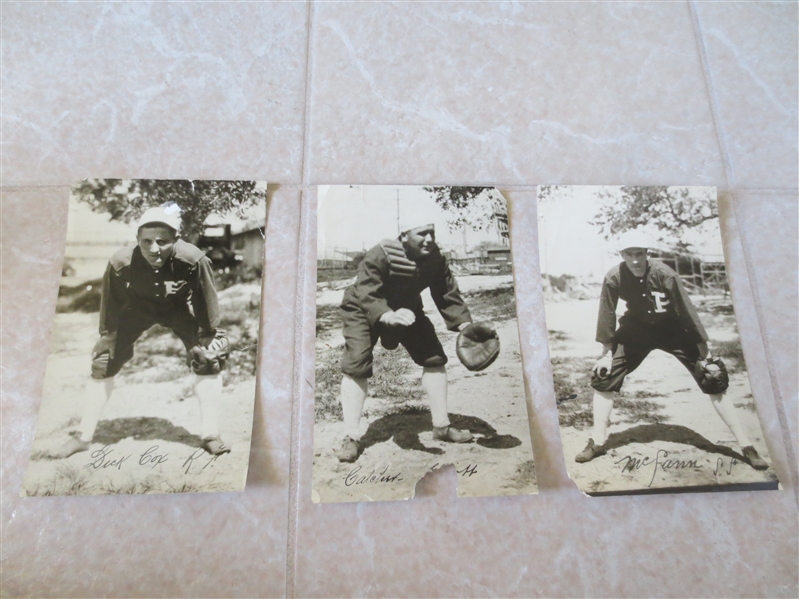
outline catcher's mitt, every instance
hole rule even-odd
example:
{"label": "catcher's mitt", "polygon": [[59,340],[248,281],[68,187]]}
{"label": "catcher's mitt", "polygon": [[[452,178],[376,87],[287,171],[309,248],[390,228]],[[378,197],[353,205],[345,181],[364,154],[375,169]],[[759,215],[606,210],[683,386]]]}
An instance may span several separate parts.
{"label": "catcher's mitt", "polygon": [[704,360],[697,360],[695,367],[695,372],[697,380],[703,392],[707,394],[720,394],[727,390],[729,386],[729,376],[725,365],[721,359],[716,357],[710,357]]}
{"label": "catcher's mitt", "polygon": [[485,322],[471,323],[462,329],[458,336],[456,344],[456,352],[459,359],[469,371],[479,371],[486,368],[495,361],[499,354],[500,348],[500,341],[492,324]]}

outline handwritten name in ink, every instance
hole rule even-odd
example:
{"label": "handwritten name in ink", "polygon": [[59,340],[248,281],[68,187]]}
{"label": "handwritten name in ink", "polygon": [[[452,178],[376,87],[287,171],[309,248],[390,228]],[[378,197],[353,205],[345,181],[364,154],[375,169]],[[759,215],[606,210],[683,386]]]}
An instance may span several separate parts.
{"label": "handwritten name in ink", "polygon": [[[456,469],[457,474],[463,477],[470,477],[477,474],[477,464],[468,464],[460,469]],[[441,467],[441,463],[435,463],[430,469],[431,472],[437,470]]]}
{"label": "handwritten name in ink", "polygon": [[199,448],[189,455],[182,465],[185,474],[189,474],[193,467],[196,474],[206,469],[207,467],[218,459],[219,455],[208,455],[204,449]]}
{"label": "handwritten name in ink", "polygon": [[[114,469],[121,471],[133,454],[126,454],[122,455],[109,445],[106,445],[101,448],[91,452],[89,456],[91,460],[84,467],[96,470]],[[138,465],[153,468],[168,461],[168,453],[158,453],[159,445],[153,445],[138,456]],[[134,465],[133,461],[128,465]]]}
{"label": "handwritten name in ink", "polygon": [[691,469],[699,469],[703,467],[694,460],[686,460],[672,459],[668,458],[669,452],[660,448],[656,453],[654,458],[647,456],[640,458],[633,457],[628,455],[615,462],[615,464],[623,464],[621,468],[623,472],[634,472],[646,467],[652,467],[652,475],[647,487],[651,487],[659,467],[664,473],[672,470]]}
{"label": "handwritten name in ink", "polygon": [[350,486],[368,483],[385,483],[400,482],[404,480],[399,472],[389,474],[390,465],[387,465],[383,470],[378,472],[376,468],[372,470],[369,474],[361,474],[362,466],[357,466],[346,475],[344,479],[345,486]]}

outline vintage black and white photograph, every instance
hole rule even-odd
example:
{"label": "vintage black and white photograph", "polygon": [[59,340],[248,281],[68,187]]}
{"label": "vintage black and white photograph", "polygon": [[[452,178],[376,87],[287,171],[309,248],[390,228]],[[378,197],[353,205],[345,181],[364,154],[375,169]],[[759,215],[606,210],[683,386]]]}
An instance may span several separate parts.
{"label": "vintage black and white photograph", "polygon": [[537,492],[518,333],[507,203],[497,189],[480,187],[325,186],[318,191],[315,402],[313,496],[315,502],[392,500],[413,498],[417,481],[430,471],[452,464],[458,474],[458,496],[515,495]]}
{"label": "vintage black and white photograph", "polygon": [[21,494],[27,496],[243,491],[247,476],[255,394],[266,213],[266,182],[238,181],[140,180],[88,179],[72,187],[65,254],[36,433]]}
{"label": "vintage black and white photograph", "polygon": [[773,489],[779,486],[767,450],[749,382],[730,292],[719,221],[715,187],[623,187],[547,186],[538,188],[539,253],[553,378],[565,458],[569,474],[583,492],[594,495],[692,490]]}

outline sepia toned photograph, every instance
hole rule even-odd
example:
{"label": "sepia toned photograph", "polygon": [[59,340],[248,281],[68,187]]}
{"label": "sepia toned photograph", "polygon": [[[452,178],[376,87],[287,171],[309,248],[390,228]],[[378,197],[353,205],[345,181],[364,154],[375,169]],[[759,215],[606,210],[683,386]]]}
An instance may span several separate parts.
{"label": "sepia toned photograph", "polygon": [[266,214],[266,182],[236,181],[141,180],[89,179],[74,186],[70,198],[67,240],[36,433],[21,494],[31,496],[243,491],[247,475],[255,395]]}
{"label": "sepia toned photograph", "polygon": [[547,186],[538,188],[539,253],[553,378],[565,458],[569,475],[583,492],[593,495],[658,492],[776,489],[779,484],[770,460],[750,386],[729,288],[715,187],[623,187]]}
{"label": "sepia toned photograph", "polygon": [[324,186],[318,191],[315,398],[313,496],[315,502],[396,500],[414,497],[416,483],[431,471],[453,464],[458,476],[458,497],[537,493],[519,341],[507,205],[499,190],[484,187]]}

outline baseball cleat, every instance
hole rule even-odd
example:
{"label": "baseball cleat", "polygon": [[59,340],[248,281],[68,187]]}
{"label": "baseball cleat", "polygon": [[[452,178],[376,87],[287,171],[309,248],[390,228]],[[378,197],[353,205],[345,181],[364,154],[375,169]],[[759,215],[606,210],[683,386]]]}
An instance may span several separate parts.
{"label": "baseball cleat", "polygon": [[588,462],[599,456],[603,455],[607,452],[601,446],[597,446],[592,438],[589,438],[587,445],[580,453],[575,456],[575,462],[582,463]]}
{"label": "baseball cleat", "polygon": [[764,470],[768,468],[768,463],[760,456],[755,448],[752,445],[742,448],[742,453],[744,457],[748,462],[750,466],[757,470]]}
{"label": "baseball cleat", "polygon": [[472,440],[473,436],[470,432],[457,429],[451,426],[447,426],[443,427],[433,427],[433,439],[449,442],[458,443],[464,443]]}
{"label": "baseball cleat", "polygon": [[73,431],[69,433],[69,438],[58,448],[54,451],[49,452],[48,455],[51,459],[64,459],[76,453],[87,451],[91,444],[91,442],[83,441],[80,437],[80,431]]}
{"label": "baseball cleat", "polygon": [[344,438],[340,449],[338,453],[338,458],[340,462],[345,462],[350,463],[356,461],[359,456],[359,447],[357,441],[348,436]]}
{"label": "baseball cleat", "polygon": [[231,452],[230,447],[225,444],[219,436],[210,436],[203,439],[202,448],[211,455],[217,456]]}

